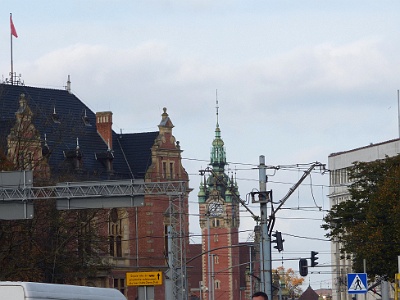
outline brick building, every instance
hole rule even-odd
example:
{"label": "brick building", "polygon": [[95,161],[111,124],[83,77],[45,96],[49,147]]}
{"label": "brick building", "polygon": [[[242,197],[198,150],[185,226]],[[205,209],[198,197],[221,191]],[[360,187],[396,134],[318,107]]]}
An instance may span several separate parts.
{"label": "brick building", "polygon": [[[33,169],[35,182],[39,183],[41,179],[53,182],[100,180],[141,179],[147,182],[189,181],[188,175],[181,163],[181,149],[173,134],[173,124],[165,107],[157,131],[136,133],[117,133],[112,130],[113,114],[108,111],[95,113],[68,90],[47,89],[17,85],[0,84],[0,149],[13,163],[14,169],[20,170]],[[109,253],[105,257],[112,268],[107,272],[100,273],[95,277],[89,278],[84,276],[79,279],[79,284],[108,287],[119,288],[129,300],[137,299],[141,293],[147,293],[147,299],[164,299],[166,286],[164,280],[162,285],[151,287],[126,286],[126,272],[157,271],[166,272],[168,268],[167,235],[167,228],[169,221],[167,212],[170,204],[170,195],[145,195],[144,207],[122,208],[108,209],[108,222],[101,227],[102,233],[109,238]],[[188,199],[189,187],[183,198],[183,208],[186,218],[185,229],[188,233]],[[188,244],[188,239],[184,238],[184,243]]]}

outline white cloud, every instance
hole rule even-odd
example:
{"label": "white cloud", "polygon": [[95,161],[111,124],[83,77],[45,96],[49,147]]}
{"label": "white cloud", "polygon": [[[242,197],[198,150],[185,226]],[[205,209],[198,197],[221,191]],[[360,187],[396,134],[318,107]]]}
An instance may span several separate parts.
{"label": "white cloud", "polygon": [[[149,41],[131,48],[123,49],[101,45],[78,44],[53,51],[32,62],[25,62],[22,68],[26,83],[40,84],[47,83],[54,86],[64,85],[68,74],[72,75],[73,85],[78,93],[95,98],[97,103],[108,102],[111,96],[107,94],[110,89],[116,98],[126,98],[127,91],[136,95],[143,100],[154,97],[161,98],[167,95],[179,103],[187,103],[187,99],[191,99],[191,106],[208,99],[200,99],[206,95],[205,91],[219,89],[229,102],[229,106],[232,111],[252,111],[264,106],[269,106],[274,110],[274,106],[283,103],[287,105],[324,102],[324,99],[316,99],[312,94],[328,93],[330,97],[350,91],[374,88],[378,90],[386,79],[392,78],[394,73],[381,48],[381,44],[376,40],[361,40],[344,45],[324,44],[306,48],[297,48],[273,58],[237,64],[211,64],[193,58],[174,56],[172,46],[156,41]],[[186,99],[181,99],[175,95],[183,95]]]}

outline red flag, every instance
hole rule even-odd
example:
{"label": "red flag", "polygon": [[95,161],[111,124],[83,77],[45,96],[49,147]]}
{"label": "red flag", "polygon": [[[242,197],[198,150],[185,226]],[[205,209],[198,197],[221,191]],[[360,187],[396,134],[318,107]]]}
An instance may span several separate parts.
{"label": "red flag", "polygon": [[18,34],[17,33],[14,25],[12,20],[12,16],[10,13],[10,22],[11,34],[17,38],[18,38]]}

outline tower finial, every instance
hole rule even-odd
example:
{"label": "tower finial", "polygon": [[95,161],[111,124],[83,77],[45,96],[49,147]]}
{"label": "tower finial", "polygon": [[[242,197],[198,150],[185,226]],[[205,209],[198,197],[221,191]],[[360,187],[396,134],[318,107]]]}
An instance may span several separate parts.
{"label": "tower finial", "polygon": [[218,103],[218,99],[217,88],[216,90],[216,116],[217,122],[216,126],[219,127],[218,113],[219,107]]}

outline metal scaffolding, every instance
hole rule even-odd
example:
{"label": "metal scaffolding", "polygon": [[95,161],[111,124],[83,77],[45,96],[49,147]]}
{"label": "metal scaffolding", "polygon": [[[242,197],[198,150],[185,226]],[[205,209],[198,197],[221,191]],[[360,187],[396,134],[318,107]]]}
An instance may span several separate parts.
{"label": "metal scaffolding", "polygon": [[[167,273],[170,281],[166,282],[166,299],[181,300],[188,299],[186,264],[186,256],[187,234],[185,229],[187,216],[186,211],[187,181],[157,182],[145,182],[141,180],[123,180],[115,181],[68,182],[60,183],[54,186],[34,187],[30,184],[16,184],[4,186],[4,182],[0,182],[0,219],[27,219],[33,217],[33,200],[44,199],[56,199],[58,210],[93,208],[135,207],[144,205],[144,195],[162,195],[169,196],[169,207],[167,211],[169,218],[168,232],[169,244],[169,269]],[[24,173],[22,178],[26,178]]]}
{"label": "metal scaffolding", "polygon": [[122,180],[120,181],[103,181],[81,182],[71,182],[61,183],[54,186],[36,187],[29,186],[7,187],[0,187],[0,201],[13,201],[18,200],[29,201],[39,199],[74,199],[83,198],[88,199],[92,198],[111,197],[109,198],[124,196],[128,197],[133,196],[156,195],[166,195],[169,193],[184,193],[186,190],[186,182],[182,181],[164,182],[148,182],[146,183],[142,180]]}
{"label": "metal scaffolding", "polygon": [[188,282],[186,270],[186,249],[188,238],[185,227],[187,215],[186,210],[186,205],[184,199],[184,193],[169,193],[170,198],[169,203],[169,207],[167,213],[169,216],[170,225],[168,227],[168,252],[169,270],[168,274],[170,281],[170,285],[165,299],[170,300],[184,300],[188,299]]}

